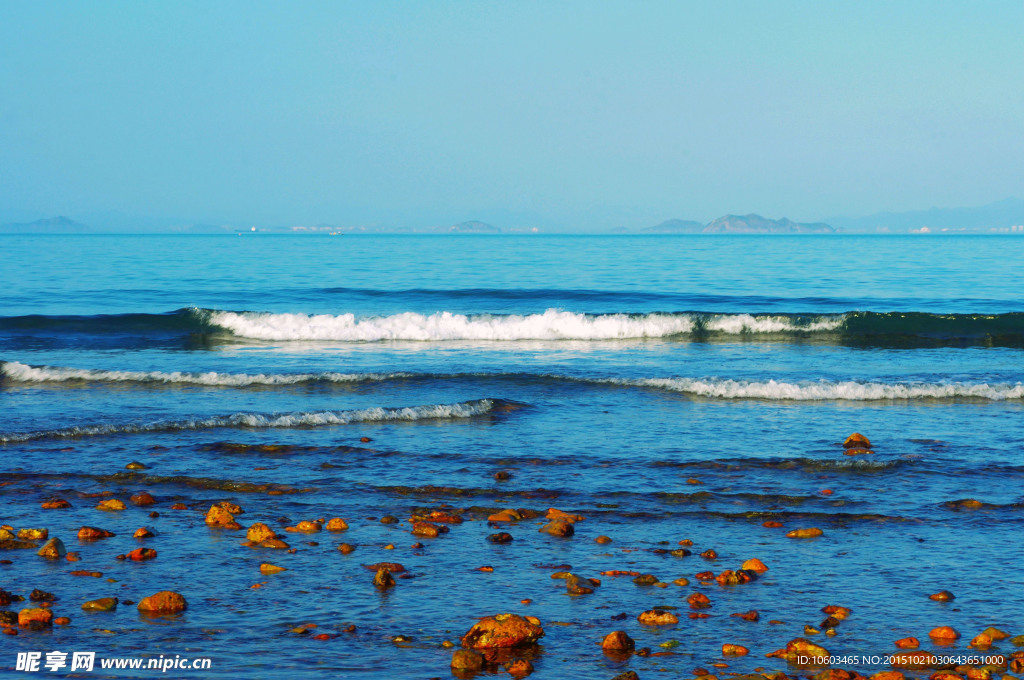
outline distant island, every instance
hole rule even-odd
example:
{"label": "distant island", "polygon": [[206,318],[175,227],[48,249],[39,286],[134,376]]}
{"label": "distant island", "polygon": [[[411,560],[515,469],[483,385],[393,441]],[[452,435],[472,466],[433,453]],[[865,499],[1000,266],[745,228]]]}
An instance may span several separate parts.
{"label": "distant island", "polygon": [[51,217],[30,222],[12,223],[0,225],[0,231],[4,232],[19,233],[88,233],[94,230],[90,227],[65,216]]}
{"label": "distant island", "polygon": [[699,222],[677,219],[668,220],[657,225],[639,230],[644,233],[701,233],[712,234],[735,233],[836,233],[837,229],[826,223],[797,223],[785,218],[774,220],[755,214],[740,216],[729,214],[705,224]]}

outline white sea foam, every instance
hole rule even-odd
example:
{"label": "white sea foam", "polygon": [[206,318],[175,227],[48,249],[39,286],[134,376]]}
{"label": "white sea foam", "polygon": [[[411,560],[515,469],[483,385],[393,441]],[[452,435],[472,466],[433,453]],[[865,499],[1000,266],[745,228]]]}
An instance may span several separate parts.
{"label": "white sea foam", "polygon": [[207,321],[240,337],[272,341],[317,340],[364,342],[391,340],[424,341],[479,340],[513,341],[518,340],[599,340],[661,338],[692,333],[701,330],[731,334],[835,330],[843,324],[844,316],[819,317],[805,323],[786,316],[673,314],[652,313],[639,315],[619,314],[590,315],[550,309],[541,314],[496,316],[492,315],[468,315],[440,312],[429,315],[408,312],[387,316],[359,318],[352,314],[332,315],[210,311]]}
{"label": "white sea foam", "polygon": [[450,404],[439,404],[401,408],[375,408],[341,411],[302,412],[281,414],[267,414],[243,412],[225,416],[202,419],[172,420],[141,424],[107,424],[21,433],[0,433],[0,443],[27,441],[33,440],[150,432],[173,432],[177,431],[243,427],[254,428],[292,428],[342,425],[361,422],[414,421],[423,420],[467,418],[491,412],[497,403],[491,398]]}
{"label": "white sea foam", "polygon": [[18,362],[0,362],[0,375],[11,382],[32,383],[69,382],[81,381],[94,382],[132,382],[166,384],[188,384],[206,386],[243,387],[253,385],[291,385],[318,382],[348,383],[385,380],[409,377],[413,374],[399,372],[391,373],[341,373],[333,372],[286,374],[238,374],[209,372],[117,371],[44,366],[34,367]]}

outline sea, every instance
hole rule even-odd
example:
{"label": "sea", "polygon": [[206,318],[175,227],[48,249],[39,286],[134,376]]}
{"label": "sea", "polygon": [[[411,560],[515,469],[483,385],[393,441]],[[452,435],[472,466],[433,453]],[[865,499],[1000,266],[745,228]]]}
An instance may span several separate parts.
{"label": "sea", "polygon": [[[1024,416],[1024,238],[1013,235],[278,235],[259,233],[221,235],[0,235],[0,491],[5,525],[46,529],[81,561],[45,560],[32,549],[0,550],[0,587],[26,598],[39,588],[56,596],[50,607],[71,624],[3,637],[0,665],[14,677],[18,653],[94,651],[97,669],[73,677],[358,678],[451,678],[452,646],[482,617],[505,613],[537,617],[546,631],[538,646],[524,651],[536,678],[610,678],[629,669],[646,678],[800,670],[768,654],[803,636],[864,674],[883,670],[895,640],[913,635],[924,649],[950,655],[979,654],[967,644],[987,626],[1024,635]],[[100,658],[210,658],[208,670],[99,669]],[[143,617],[133,603],[164,589],[182,593],[189,608],[177,616]],[[436,509],[465,519],[434,539],[411,536],[410,518]],[[753,557],[769,568],[753,582],[724,586],[697,574],[737,569]],[[295,552],[245,546],[245,527],[259,520],[274,528]],[[582,516],[569,539],[539,532],[549,507]],[[651,655],[607,656],[599,643],[612,630],[623,630]],[[239,505],[241,530],[209,528],[204,513],[221,500]],[[286,533],[301,520],[345,518],[347,532]],[[150,492],[158,504],[105,513],[97,502]],[[590,595],[568,595],[562,571],[602,581]],[[643,626],[636,616],[655,607],[678,613],[676,626]],[[371,564],[401,563],[392,588],[374,588]],[[534,510],[542,516],[499,525],[486,518],[505,508]],[[826,605],[848,606],[852,613],[829,633],[820,627]],[[855,431],[870,439],[870,453],[846,456],[843,441]],[[103,596],[122,600],[114,612],[85,612],[81,603]],[[936,626],[953,626],[963,637],[939,647],[927,635]],[[113,531],[112,539],[80,542],[81,525]],[[139,562],[116,558],[138,547],[154,548],[157,558]],[[708,595],[713,607],[695,613],[685,599],[695,591]],[[615,571],[656,575],[659,586],[641,586]],[[722,657],[723,643],[746,646],[749,656]],[[823,530],[816,539],[786,537],[802,527]],[[43,511],[41,504],[59,497],[73,507]],[[996,641],[991,653],[1014,651],[1009,641]],[[509,544],[488,541],[496,531],[512,535]],[[956,595],[950,602],[928,598],[942,589]],[[262,562],[288,569],[263,576]],[[757,622],[731,616],[754,609]],[[156,537],[132,538],[141,526]]]}

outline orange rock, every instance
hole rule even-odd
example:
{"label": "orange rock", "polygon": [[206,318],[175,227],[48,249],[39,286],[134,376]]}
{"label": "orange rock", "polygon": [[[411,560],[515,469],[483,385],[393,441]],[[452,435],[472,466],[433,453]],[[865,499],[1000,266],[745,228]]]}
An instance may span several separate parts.
{"label": "orange rock", "polygon": [[355,546],[347,543],[343,543],[338,546],[338,550],[343,554],[349,554],[355,550]]}
{"label": "orange rock", "polygon": [[431,522],[435,522],[445,524],[460,524],[464,521],[462,517],[454,514],[438,510],[435,510],[428,514],[424,519]]}
{"label": "orange rock", "polygon": [[784,526],[783,523],[776,521],[766,521],[761,525],[767,528],[780,528]]}
{"label": "orange rock", "polygon": [[787,660],[794,663],[801,657],[810,658],[818,658],[831,656],[825,648],[810,641],[804,638],[795,638],[788,643],[784,651],[784,655]]}
{"label": "orange rock", "polygon": [[930,638],[937,641],[950,641],[958,639],[960,635],[956,630],[948,626],[942,626],[932,629],[929,633]]}
{"label": "orange rock", "polygon": [[903,673],[896,671],[881,671],[870,676],[869,680],[905,680],[905,677]]}
{"label": "orange rock", "polygon": [[373,580],[373,585],[379,589],[387,589],[395,586],[395,581],[390,572],[387,568],[382,566],[377,571]]}
{"label": "orange rock", "polygon": [[569,513],[553,508],[549,508],[545,516],[546,519],[553,520],[563,520],[572,523],[585,520],[584,516]]}
{"label": "orange rock", "polygon": [[177,510],[183,510],[187,509],[187,506],[183,503],[178,502],[170,506],[170,509]]}
{"label": "orange rock", "polygon": [[150,538],[156,536],[149,528],[141,527],[133,534],[133,538],[139,539],[146,538]]}
{"label": "orange rock", "polygon": [[639,623],[645,625],[672,625],[678,623],[678,618],[673,612],[657,609],[653,609],[641,613],[638,617]]}
{"label": "orange rock", "polygon": [[854,448],[858,448],[871,449],[872,447],[868,438],[859,433],[852,433],[843,443],[843,447],[847,449]]}
{"label": "orange rock", "polygon": [[820,494],[825,495],[832,495],[834,492],[830,489],[824,489],[820,491]]}
{"label": "orange rock", "polygon": [[109,500],[101,501],[96,507],[96,509],[107,511],[122,511],[127,507],[123,501],[116,499],[107,499]]}
{"label": "orange rock", "polygon": [[534,617],[524,617],[513,614],[502,614],[494,616],[485,617],[471,627],[469,631],[461,638],[462,646],[474,649],[511,648],[535,644],[545,633],[538,619]]}
{"label": "orange rock", "polygon": [[993,641],[991,637],[985,633],[981,633],[973,638],[970,644],[970,647],[980,649],[987,649],[991,646]]}
{"label": "orange rock", "polygon": [[112,532],[92,527],[83,526],[79,530],[77,536],[80,541],[96,540],[116,536]]}
{"label": "orange rock", "polygon": [[903,649],[916,649],[920,646],[919,639],[912,637],[906,637],[898,640],[894,643],[896,647]]}
{"label": "orange rock", "polygon": [[306,520],[302,520],[295,527],[287,527],[286,531],[294,533],[316,533],[322,531],[322,525],[318,522]]}
{"label": "orange rock", "polygon": [[130,497],[130,502],[137,506],[144,507],[154,505],[156,502],[155,498],[148,492],[143,491],[135,494]]}
{"label": "orange rock", "polygon": [[133,561],[143,561],[153,559],[157,557],[157,550],[146,548],[138,548],[126,554],[128,558]]}
{"label": "orange rock", "polygon": [[946,590],[943,590],[936,593],[929,595],[929,598],[936,601],[951,601],[955,599],[955,596],[951,592]]}
{"label": "orange rock", "polygon": [[413,524],[411,534],[420,537],[435,538],[445,531],[447,531],[447,527],[443,527],[427,522],[418,522]]}
{"label": "orange rock", "polygon": [[713,560],[718,558],[717,552],[713,549],[709,549],[699,554],[703,559]]}
{"label": "orange rock", "polygon": [[29,628],[44,627],[51,627],[53,620],[53,613],[49,609],[43,608],[27,608],[21,610],[18,615],[18,626]]}
{"label": "orange rock", "polygon": [[262,541],[255,545],[265,548],[273,549],[290,550],[290,546],[282,540],[275,538],[270,538]]}
{"label": "orange rock", "polygon": [[852,612],[851,609],[843,606],[829,605],[822,608],[822,612],[841,621],[847,619]]}
{"label": "orange rock", "polygon": [[262,563],[259,568],[261,573],[265,575],[269,575],[279,573],[287,570],[286,568],[271,564],[272,563]]}
{"label": "orange rock", "polygon": [[325,527],[327,531],[336,532],[347,530],[349,526],[346,521],[340,518],[333,518],[328,521]]}
{"label": "orange rock", "polygon": [[77,552],[69,552],[65,554],[65,559],[70,562],[75,562],[80,561],[81,558]]}
{"label": "orange rock", "polygon": [[513,678],[522,678],[532,673],[534,668],[531,662],[526,659],[514,659],[505,664],[505,669]]}
{"label": "orange rock", "polygon": [[32,541],[39,540],[46,540],[48,537],[48,529],[44,528],[34,528],[32,529],[20,529],[17,533],[17,538],[20,540]]}
{"label": "orange rock", "polygon": [[48,559],[59,559],[65,556],[66,552],[67,552],[65,546],[59,538],[52,538],[40,548],[37,554]]}
{"label": "orange rock", "polygon": [[185,599],[181,594],[171,591],[162,591],[150,596],[144,598],[138,603],[137,608],[140,612],[159,614],[177,613],[183,611],[187,608],[187,603]]}
{"label": "orange rock", "polygon": [[708,597],[702,593],[696,592],[687,597],[687,601],[691,609],[700,609],[709,608],[712,606]]}
{"label": "orange rock", "polygon": [[70,618],[66,617],[58,617],[53,620],[53,624],[58,625],[69,625],[71,622]]}
{"label": "orange rock", "polygon": [[735,613],[731,614],[732,617],[736,617],[748,621],[755,621],[755,622],[759,620],[759,613],[755,610],[751,610],[744,613]]}
{"label": "orange rock", "polygon": [[713,571],[703,571],[695,574],[695,578],[702,581],[711,581],[715,579],[715,575]]}
{"label": "orange rock", "polygon": [[635,642],[628,634],[623,631],[613,631],[604,638],[601,645],[603,650],[620,651],[631,651],[635,649]]}
{"label": "orange rock", "polygon": [[723,656],[744,656],[749,654],[749,649],[743,646],[734,644],[723,644],[722,651]]}
{"label": "orange rock", "polygon": [[952,672],[940,670],[934,673],[929,676],[929,680],[964,680],[963,676],[957,674]]}
{"label": "orange rock", "polygon": [[607,544],[612,542],[612,539],[610,537],[603,535],[596,537],[595,542],[602,544]]}
{"label": "orange rock", "polygon": [[362,564],[363,568],[375,572],[382,568],[386,568],[390,573],[402,573],[406,571],[406,569],[402,564],[395,562],[380,562],[372,564]]}
{"label": "orange rock", "polygon": [[260,522],[256,522],[247,529],[246,539],[254,543],[261,543],[269,539],[277,539],[277,534],[267,525]]}
{"label": "orange rock", "polygon": [[874,454],[874,451],[864,448],[849,448],[844,451],[844,455],[850,456]]}
{"label": "orange rock", "polygon": [[792,530],[785,535],[790,538],[813,538],[822,536],[824,532],[819,528],[808,528],[804,529],[800,529]]}
{"label": "orange rock", "polygon": [[227,510],[219,505],[212,505],[205,518],[205,524],[213,526],[223,526],[234,522],[234,516]]}
{"label": "orange rock", "polygon": [[741,566],[741,569],[755,572],[759,574],[768,571],[768,567],[757,558],[747,559]]}
{"label": "orange rock", "polygon": [[693,619],[703,619],[710,618],[710,614],[701,612],[692,612],[688,614],[688,618]]}
{"label": "orange rock", "polygon": [[483,669],[484,665],[484,657],[475,651],[463,649],[464,650],[457,650],[453,655],[450,667],[454,670],[475,672]]}
{"label": "orange rock", "polygon": [[495,567],[491,566],[482,566],[475,569],[478,571],[485,572],[493,572]]}
{"label": "orange rock", "polygon": [[757,576],[752,572],[741,570],[736,571],[726,570],[715,578],[716,582],[722,585],[736,585],[751,582]]}
{"label": "orange rock", "polygon": [[63,499],[56,499],[51,501],[45,502],[41,505],[42,509],[67,509],[73,507],[67,500]]}
{"label": "orange rock", "polygon": [[570,537],[574,535],[574,528],[573,523],[562,519],[555,519],[544,525],[539,531],[555,536],[562,537]]}

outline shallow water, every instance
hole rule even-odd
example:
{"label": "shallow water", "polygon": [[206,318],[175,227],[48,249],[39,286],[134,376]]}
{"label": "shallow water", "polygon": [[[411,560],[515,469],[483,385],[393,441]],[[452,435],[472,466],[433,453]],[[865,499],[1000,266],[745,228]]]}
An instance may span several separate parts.
{"label": "shallow water", "polygon": [[[720,660],[723,641],[752,649],[718,674],[761,667],[792,672],[783,660],[763,658],[826,617],[819,609],[833,603],[854,609],[834,637],[812,636],[834,655],[890,654],[893,640],[913,634],[930,650],[929,629],[952,624],[964,637],[944,653],[966,653],[969,639],[989,625],[1024,634],[1018,538],[1023,527],[1024,285],[1016,271],[1021,242],[1013,237],[494,237],[0,236],[0,424],[5,522],[17,528],[43,526],[81,555],[81,562],[47,562],[29,550],[2,550],[1,587],[22,595],[37,587],[58,595],[53,611],[73,618],[69,626],[10,637],[0,666],[13,668],[15,651],[92,650],[102,657],[175,654],[213,658],[203,677],[448,677],[451,653],[440,642],[458,639],[478,617],[509,611],[539,617],[547,630],[534,662],[536,678],[610,677],[630,667],[646,678],[663,668],[674,678]],[[344,517],[351,528],[342,534],[283,534],[296,553],[242,547],[245,532],[208,529],[202,514],[220,499],[240,504],[243,527],[260,520],[278,529],[305,519]],[[505,507],[568,510],[585,516],[571,540],[546,536],[534,519],[501,530],[486,523],[489,512]],[[100,615],[79,610],[83,601],[108,595],[135,601],[165,588],[185,594],[190,608],[177,618],[143,619],[131,604]],[[565,563],[583,577],[624,569],[691,581],[691,586],[639,587],[625,577],[606,577],[594,594],[571,598],[550,574]],[[711,616],[660,629],[639,626],[636,615],[659,604],[688,609],[684,598],[696,590],[712,598]],[[468,521],[415,550],[407,519],[415,510],[457,508]],[[729,587],[698,584],[695,573],[733,569],[755,556],[770,568],[757,582]],[[610,660],[595,645],[616,628],[665,656]],[[134,505],[114,514],[93,509],[102,491],[123,499],[144,488],[157,498],[158,519]],[[374,590],[366,563],[400,561],[411,574],[386,593]],[[875,454],[844,457],[841,441],[856,430],[873,440]],[[74,535],[83,524],[115,531],[115,538],[80,544]],[[148,563],[121,562],[114,556],[144,544],[159,551]],[[825,531],[817,540],[788,539],[786,530],[815,526]],[[688,538],[695,542],[689,558],[659,553]],[[288,632],[307,621],[329,640]],[[70,510],[40,510],[54,496],[71,501]],[[257,566],[268,560],[289,570],[263,577]],[[486,541],[498,529],[514,535],[508,546]],[[926,598],[942,588],[958,596],[947,604]],[[159,534],[143,542],[130,538],[143,525]],[[103,579],[69,575],[74,569],[103,571]],[[970,497],[983,503],[973,510],[950,503]],[[728,615],[758,609],[758,623]],[[149,466],[138,473],[123,469],[133,459]],[[349,556],[335,550],[342,541],[358,546]]]}

